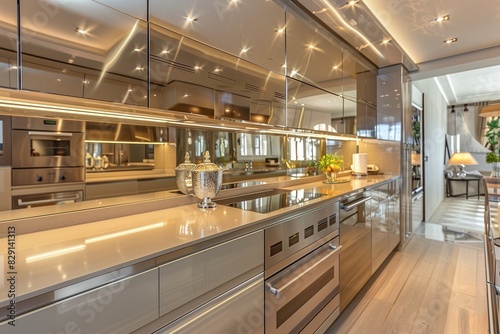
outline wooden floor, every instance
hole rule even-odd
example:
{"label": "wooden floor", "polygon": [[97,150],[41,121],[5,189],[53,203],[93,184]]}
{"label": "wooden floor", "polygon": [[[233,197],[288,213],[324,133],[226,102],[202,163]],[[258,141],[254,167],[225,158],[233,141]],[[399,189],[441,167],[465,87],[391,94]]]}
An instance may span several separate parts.
{"label": "wooden floor", "polygon": [[439,241],[427,239],[422,235],[414,235],[406,248],[401,252],[394,252],[326,333],[334,333],[444,333],[463,334],[488,333],[488,324],[486,298],[484,256],[481,242],[463,243]]}

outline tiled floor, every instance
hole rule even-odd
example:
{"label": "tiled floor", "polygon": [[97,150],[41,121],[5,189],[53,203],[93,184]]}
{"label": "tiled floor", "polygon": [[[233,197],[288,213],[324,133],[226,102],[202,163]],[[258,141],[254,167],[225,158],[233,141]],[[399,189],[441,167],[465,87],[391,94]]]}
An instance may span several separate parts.
{"label": "tiled floor", "polygon": [[477,200],[475,197],[467,199],[464,197],[447,197],[442,202],[429,221],[421,223],[419,227],[415,230],[414,234],[423,236],[427,239],[449,242],[474,245],[482,248],[482,234],[484,230],[484,225],[483,221],[484,213],[484,199]]}

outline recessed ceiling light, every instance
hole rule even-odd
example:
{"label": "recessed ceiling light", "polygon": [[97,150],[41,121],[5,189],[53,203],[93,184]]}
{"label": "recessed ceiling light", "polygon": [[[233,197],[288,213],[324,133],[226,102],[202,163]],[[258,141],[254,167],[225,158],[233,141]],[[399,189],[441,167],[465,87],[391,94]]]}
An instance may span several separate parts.
{"label": "recessed ceiling light", "polygon": [[249,50],[250,49],[245,47],[241,49],[241,53],[247,53]]}
{"label": "recessed ceiling light", "polygon": [[194,69],[196,70],[200,70],[203,68],[200,66],[194,66]]}
{"label": "recessed ceiling light", "polygon": [[439,17],[434,20],[438,22],[448,21],[449,19],[449,15],[444,15],[446,16]]}
{"label": "recessed ceiling light", "polygon": [[139,52],[143,50],[139,48],[135,48],[134,50],[135,52]]}
{"label": "recessed ceiling light", "polygon": [[457,42],[458,39],[456,38],[450,38],[452,39],[448,39],[444,41],[444,43],[449,44],[456,42]]}
{"label": "recessed ceiling light", "polygon": [[85,34],[88,32],[85,30],[77,27],[75,30],[77,32],[81,34]]}
{"label": "recessed ceiling light", "polygon": [[197,21],[198,19],[194,17],[185,17],[186,21],[190,23]]}
{"label": "recessed ceiling light", "polygon": [[334,68],[332,69],[336,70],[340,67],[337,65],[336,65],[332,67]]}
{"label": "recessed ceiling light", "polygon": [[162,54],[166,54],[170,53],[170,51],[165,49],[166,50],[162,50],[161,53]]}
{"label": "recessed ceiling light", "polygon": [[276,29],[275,32],[278,32],[280,34],[284,32],[285,30],[284,26],[283,28]]}
{"label": "recessed ceiling light", "polygon": [[382,44],[386,45],[387,44],[392,40],[389,39],[384,39],[382,42]]}
{"label": "recessed ceiling light", "polygon": [[312,44],[308,44],[308,48],[311,49],[315,49],[315,46],[311,43]]}
{"label": "recessed ceiling light", "polygon": [[293,76],[297,74],[299,72],[296,70],[292,70],[291,72],[291,76]]}
{"label": "recessed ceiling light", "polygon": [[136,70],[144,70],[144,67],[137,66],[135,69]]}
{"label": "recessed ceiling light", "polygon": [[353,5],[354,5],[358,2],[360,1],[358,0],[351,0],[347,2],[347,4],[352,6]]}
{"label": "recessed ceiling light", "polygon": [[72,63],[75,61],[73,59],[69,59],[68,62],[68,63]]}

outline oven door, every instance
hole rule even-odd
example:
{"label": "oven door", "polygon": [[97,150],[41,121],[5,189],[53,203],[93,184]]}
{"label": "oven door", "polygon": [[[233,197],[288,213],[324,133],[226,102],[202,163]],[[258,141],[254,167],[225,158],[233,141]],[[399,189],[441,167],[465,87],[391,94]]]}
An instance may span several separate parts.
{"label": "oven door", "polygon": [[318,313],[332,301],[336,303],[334,310],[338,309],[338,298],[333,299],[339,293],[339,249],[339,237],[335,237],[317,249],[266,280],[265,304],[266,316],[266,333],[298,333],[312,321],[322,324],[331,313],[325,312],[325,319],[314,319]]}
{"label": "oven door", "polygon": [[13,168],[29,168],[52,167],[84,167],[84,133],[60,132],[21,130],[12,130],[13,146],[12,165]]}

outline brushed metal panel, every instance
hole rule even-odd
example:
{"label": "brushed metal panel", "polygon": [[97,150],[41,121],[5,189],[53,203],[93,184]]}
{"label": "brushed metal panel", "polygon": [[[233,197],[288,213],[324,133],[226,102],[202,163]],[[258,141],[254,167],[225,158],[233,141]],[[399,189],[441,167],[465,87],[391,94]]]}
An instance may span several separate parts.
{"label": "brushed metal panel", "polygon": [[9,325],[7,321],[0,324],[0,332],[5,334],[30,333],[104,333],[127,333],[135,330],[154,320],[158,317],[158,273],[156,268],[84,293],[26,314],[16,318],[15,326]]}
{"label": "brushed metal panel", "polygon": [[221,244],[160,266],[160,315],[164,315],[190,302],[216,288],[230,281],[248,273],[257,268],[262,272],[264,259],[263,248],[264,231],[258,231],[247,235]]}
{"label": "brushed metal panel", "polygon": [[264,284],[263,275],[259,274],[200,307],[194,310],[188,314],[154,333],[159,334],[174,333],[179,334],[184,333],[189,334],[222,333],[244,333],[263,334],[265,317],[264,310]]}

